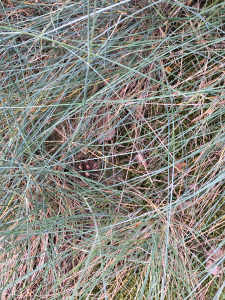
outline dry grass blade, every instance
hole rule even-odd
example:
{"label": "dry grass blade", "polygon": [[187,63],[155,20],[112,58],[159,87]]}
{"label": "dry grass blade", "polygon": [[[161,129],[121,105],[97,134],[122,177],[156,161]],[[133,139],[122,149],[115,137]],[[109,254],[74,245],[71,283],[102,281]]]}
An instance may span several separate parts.
{"label": "dry grass blade", "polygon": [[112,126],[111,122],[114,116],[109,113],[107,113],[102,119],[99,123],[100,123],[100,131],[104,131],[98,136],[98,140],[101,144],[101,142],[105,141],[105,142],[110,140],[114,137],[116,132],[115,129],[116,128],[111,128]]}
{"label": "dry grass blade", "polygon": [[212,245],[212,250],[210,250],[207,254],[206,267],[209,273],[216,277],[217,276],[223,271],[223,266],[222,268],[221,264],[217,265],[218,261],[225,257],[225,253],[223,249],[219,248],[221,249],[216,248],[216,246],[214,245]]}
{"label": "dry grass blade", "polygon": [[141,165],[142,165],[147,169],[148,166],[146,161],[143,155],[144,154],[139,153],[138,154],[135,158],[139,163]]}

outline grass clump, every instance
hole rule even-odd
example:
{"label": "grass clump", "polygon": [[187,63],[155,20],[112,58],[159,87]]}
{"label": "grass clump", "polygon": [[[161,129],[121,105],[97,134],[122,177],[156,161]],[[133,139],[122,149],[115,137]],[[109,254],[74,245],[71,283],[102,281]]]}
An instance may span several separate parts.
{"label": "grass clump", "polygon": [[223,1],[97,1],[23,1],[5,0],[0,2],[0,56],[1,66],[0,155],[1,205],[0,210],[1,230],[0,289],[1,299],[202,299],[223,299],[224,279],[224,162],[225,121],[224,98],[224,33],[225,9]]}

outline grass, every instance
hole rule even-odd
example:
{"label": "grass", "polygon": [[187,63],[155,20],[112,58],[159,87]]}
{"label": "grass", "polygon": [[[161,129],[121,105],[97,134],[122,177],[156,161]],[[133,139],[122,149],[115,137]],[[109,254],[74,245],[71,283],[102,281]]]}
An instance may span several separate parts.
{"label": "grass", "polygon": [[[5,0],[0,2],[0,57],[1,61],[0,158],[1,201],[0,214],[0,289],[1,299],[167,299],[224,299],[224,256],[216,253],[224,253],[224,182],[225,178],[224,159],[225,142],[224,54],[225,6],[223,1],[94,1],[25,1]],[[220,274],[213,274],[212,263]]]}

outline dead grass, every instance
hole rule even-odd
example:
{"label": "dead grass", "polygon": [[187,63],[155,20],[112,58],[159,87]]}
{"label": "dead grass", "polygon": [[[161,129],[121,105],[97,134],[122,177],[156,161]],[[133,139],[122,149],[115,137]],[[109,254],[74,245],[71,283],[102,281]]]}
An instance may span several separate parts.
{"label": "dead grass", "polygon": [[[202,300],[213,299],[224,281],[223,269],[223,255],[210,257],[213,248],[217,252],[224,253],[224,70],[223,31],[224,5],[217,1],[218,6],[211,14],[209,1],[204,4],[200,1],[161,2],[157,5],[146,2],[132,1],[99,13],[93,34],[91,25],[87,34],[88,18],[78,19],[88,14],[87,6],[76,2],[47,3],[43,1],[16,4],[11,1],[3,1],[0,15],[2,35],[1,47],[2,85],[0,174],[2,199],[1,218],[1,251],[0,266],[2,299],[194,299]],[[111,4],[90,2],[90,9],[92,14]],[[213,260],[217,273],[210,268]],[[90,69],[85,63],[90,59]],[[16,31],[10,31],[9,23]]]}

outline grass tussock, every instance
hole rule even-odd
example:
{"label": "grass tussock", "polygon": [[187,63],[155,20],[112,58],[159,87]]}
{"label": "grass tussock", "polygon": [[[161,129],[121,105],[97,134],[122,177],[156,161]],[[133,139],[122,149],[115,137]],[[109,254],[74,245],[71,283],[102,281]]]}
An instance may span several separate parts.
{"label": "grass tussock", "polygon": [[1,299],[172,299],[224,299],[224,223],[225,137],[224,58],[225,6],[223,1],[97,1],[26,1],[0,0],[0,81],[1,85],[0,130],[0,192],[1,196],[0,217],[0,289]]}

